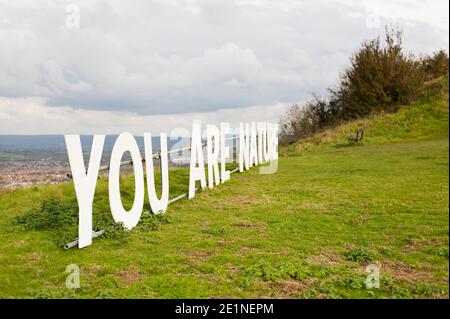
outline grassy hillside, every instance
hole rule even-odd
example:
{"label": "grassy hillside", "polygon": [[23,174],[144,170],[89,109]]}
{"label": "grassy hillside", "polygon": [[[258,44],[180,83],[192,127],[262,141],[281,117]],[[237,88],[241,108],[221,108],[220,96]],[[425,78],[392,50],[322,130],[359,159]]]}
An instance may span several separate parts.
{"label": "grassy hillside", "polygon": [[[72,184],[0,192],[0,297],[147,297],[151,298],[198,297],[216,297],[395,298],[448,297],[448,191],[448,93],[444,78],[430,86],[429,93],[414,105],[405,107],[399,112],[343,125],[281,150],[285,157],[280,158],[278,173],[271,175],[260,175],[257,167],[241,174],[234,174],[230,181],[214,189],[201,192],[191,201],[183,200],[171,205],[165,217],[143,216],[140,226],[128,233],[109,227],[106,238],[95,239],[93,245],[84,249],[63,250],[60,245],[76,233],[76,201]],[[101,179],[97,188],[94,207],[94,224],[107,227],[110,218],[106,179]],[[75,291],[65,288],[66,266],[74,262],[81,267],[81,288]],[[187,170],[174,170],[170,172],[172,197],[187,190],[188,174]],[[380,266],[380,289],[365,289],[366,266],[373,262]],[[123,200],[129,206],[132,200],[133,177],[123,177]],[[346,140],[362,124],[367,128],[364,143],[352,144]],[[72,226],[61,227],[66,222]],[[53,223],[46,223],[51,216]]]}
{"label": "grassy hillside", "polygon": [[301,155],[308,151],[330,146],[334,147],[347,146],[349,137],[355,137],[355,132],[359,129],[364,129],[366,137],[359,145],[376,144],[400,143],[440,139],[448,137],[448,77],[443,77],[426,83],[422,96],[412,105],[403,106],[397,113],[385,114],[378,114],[371,117],[362,119],[338,126],[332,129],[328,129],[311,137],[299,141],[280,150],[280,153],[285,156],[294,156]]}

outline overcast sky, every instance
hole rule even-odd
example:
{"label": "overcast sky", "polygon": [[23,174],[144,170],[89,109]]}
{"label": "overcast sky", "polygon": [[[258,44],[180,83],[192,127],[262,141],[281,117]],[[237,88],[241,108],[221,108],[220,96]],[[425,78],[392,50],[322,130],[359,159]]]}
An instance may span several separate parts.
{"label": "overcast sky", "polygon": [[[402,27],[404,33],[403,42],[408,52],[429,53],[442,48],[448,52],[449,24],[449,0],[422,1],[418,0],[331,1],[267,0],[198,0],[108,1],[0,0],[0,134],[118,133],[127,131],[140,135],[148,131],[156,134],[177,127],[190,127],[193,118],[211,123],[267,120],[277,122],[290,104],[307,100],[313,93],[324,94],[327,87],[336,84],[339,74],[348,64],[350,55],[357,49],[362,41],[382,35],[386,24]],[[79,10],[79,25],[76,18]]]}

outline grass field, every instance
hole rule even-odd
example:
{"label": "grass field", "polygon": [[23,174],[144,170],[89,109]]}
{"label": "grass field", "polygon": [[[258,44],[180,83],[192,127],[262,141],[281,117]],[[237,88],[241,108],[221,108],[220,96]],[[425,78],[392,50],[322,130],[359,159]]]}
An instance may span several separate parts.
{"label": "grass field", "polygon": [[[94,240],[93,245],[83,249],[62,250],[60,244],[76,233],[76,202],[72,185],[43,186],[0,193],[0,297],[84,297],[205,298],[239,297],[340,298],[448,298],[449,234],[448,89],[444,96],[425,99],[396,113],[348,124],[323,133],[282,150],[278,172],[272,175],[260,175],[257,168],[233,175],[230,181],[214,189],[201,192],[191,201],[182,200],[169,207],[166,217],[143,216],[140,226],[129,232],[109,229],[110,235]],[[100,179],[94,205],[94,225],[108,226],[109,211],[106,180]],[[70,290],[65,287],[66,266],[73,262],[81,268],[81,289]],[[188,175],[186,170],[172,170],[171,175],[171,196],[187,191]],[[380,266],[380,289],[365,289],[366,266],[372,263]],[[361,144],[350,144],[345,140],[359,125],[366,125],[366,138]],[[123,199],[129,205],[133,195],[131,176],[123,179]],[[40,214],[54,212],[56,227],[39,220]],[[65,221],[72,226],[61,227]]]}

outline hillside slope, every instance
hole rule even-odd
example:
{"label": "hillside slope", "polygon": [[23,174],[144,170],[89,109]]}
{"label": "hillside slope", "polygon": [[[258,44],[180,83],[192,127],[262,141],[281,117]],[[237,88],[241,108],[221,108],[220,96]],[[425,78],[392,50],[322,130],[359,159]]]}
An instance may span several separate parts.
{"label": "hillside slope", "polygon": [[388,114],[377,114],[370,118],[366,118],[362,119],[338,126],[297,142],[281,149],[280,153],[285,156],[294,156],[303,154],[306,151],[322,147],[334,146],[336,147],[348,145],[348,137],[354,137],[357,129],[363,129],[365,133],[365,137],[360,144],[381,144],[409,142],[443,138],[448,137],[448,77],[442,77],[427,83],[421,97],[417,102],[412,105],[404,106],[396,113]]}
{"label": "hillside slope", "polygon": [[[448,262],[449,208],[448,107],[448,90],[439,83],[442,94],[430,94],[414,105],[405,107],[399,112],[343,125],[281,150],[285,157],[280,158],[278,173],[260,176],[258,168],[232,176],[231,180],[217,188],[199,193],[192,201],[182,200],[172,205],[163,217],[142,216],[141,225],[129,232],[108,228],[106,237],[94,239],[93,245],[84,249],[63,250],[60,245],[76,233],[76,202],[72,183],[0,192],[0,297],[86,297],[203,298],[216,297],[365,298],[448,298]],[[101,225],[110,219],[106,179],[99,180],[94,203],[94,223]],[[185,170],[171,170],[171,197],[187,190],[189,172]],[[81,268],[81,289],[73,290],[65,288],[66,266],[73,263]],[[380,266],[380,289],[365,289],[366,268],[370,263]],[[124,177],[122,182],[123,200],[129,206],[133,198],[133,177]],[[347,141],[357,127],[365,124],[367,128],[364,143],[352,144]]]}

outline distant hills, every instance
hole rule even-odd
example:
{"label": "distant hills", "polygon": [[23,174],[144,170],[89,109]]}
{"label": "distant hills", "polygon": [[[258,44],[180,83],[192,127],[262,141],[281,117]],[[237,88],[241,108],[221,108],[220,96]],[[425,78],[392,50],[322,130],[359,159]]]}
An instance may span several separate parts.
{"label": "distant hills", "polygon": [[[42,151],[46,150],[53,151],[66,151],[64,137],[63,135],[0,135],[0,151],[11,152],[16,152],[38,150]],[[107,135],[105,139],[104,150],[111,150],[118,135]],[[84,147],[90,148],[92,144],[93,135],[81,135],[80,137],[83,149]],[[152,142],[154,147],[159,149],[159,137],[153,137]],[[141,136],[136,137],[138,145],[143,147],[143,137]]]}
{"label": "distant hills", "polygon": [[[67,159],[66,151],[66,147],[63,135],[0,135],[0,157],[0,161],[11,160],[30,160],[40,158],[49,158],[59,160],[63,160]],[[118,135],[106,135],[103,154],[108,159]],[[89,154],[91,149],[93,135],[81,135],[80,138],[84,154]],[[186,146],[189,142],[189,138],[169,138],[168,143],[169,149],[177,143],[182,146]],[[155,152],[160,149],[160,137],[155,135],[152,139],[153,151]],[[143,155],[144,153],[144,140],[143,136],[135,136],[136,140]]]}

